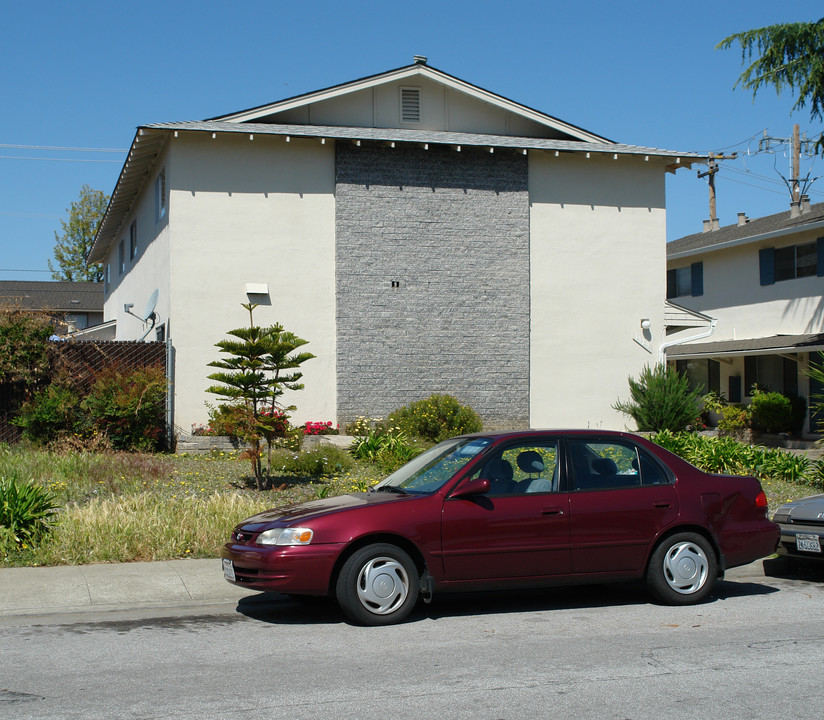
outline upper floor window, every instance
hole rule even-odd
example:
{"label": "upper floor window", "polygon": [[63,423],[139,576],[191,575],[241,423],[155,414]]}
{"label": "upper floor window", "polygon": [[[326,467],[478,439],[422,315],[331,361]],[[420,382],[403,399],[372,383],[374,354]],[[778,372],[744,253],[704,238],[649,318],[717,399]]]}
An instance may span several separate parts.
{"label": "upper floor window", "polygon": [[110,264],[106,263],[104,270],[104,292],[107,293],[109,292],[110,282]]}
{"label": "upper floor window", "polygon": [[136,257],[137,251],[137,234],[136,219],[130,224],[129,239],[129,257],[131,261]]}
{"label": "upper floor window", "polygon": [[121,240],[118,247],[118,266],[120,275],[124,274],[126,265],[125,256],[125,248],[123,239]]}
{"label": "upper floor window", "polygon": [[165,167],[160,170],[160,171],[156,179],[155,184],[156,208],[156,219],[159,221],[166,215],[166,190]]}
{"label": "upper floor window", "polygon": [[760,285],[770,285],[780,281],[806,277],[824,276],[824,238],[818,238],[816,241],[777,248],[764,248],[759,251],[760,277]]}
{"label": "upper floor window", "polygon": [[667,299],[686,296],[699,296],[703,295],[703,262],[697,262],[685,267],[670,269],[667,273]]}

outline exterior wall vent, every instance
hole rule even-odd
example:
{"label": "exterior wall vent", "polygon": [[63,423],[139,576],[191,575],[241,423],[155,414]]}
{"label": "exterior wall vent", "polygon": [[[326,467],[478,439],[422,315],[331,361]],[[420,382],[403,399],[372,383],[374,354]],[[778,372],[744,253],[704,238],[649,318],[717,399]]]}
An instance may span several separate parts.
{"label": "exterior wall vent", "polygon": [[421,119],[421,115],[420,88],[401,87],[400,90],[400,106],[401,122],[408,123],[419,123]]}

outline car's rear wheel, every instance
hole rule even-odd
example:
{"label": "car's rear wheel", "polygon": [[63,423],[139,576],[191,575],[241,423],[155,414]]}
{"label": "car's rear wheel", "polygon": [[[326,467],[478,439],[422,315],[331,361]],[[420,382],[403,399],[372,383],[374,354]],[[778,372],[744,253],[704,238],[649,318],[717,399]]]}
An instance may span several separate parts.
{"label": "car's rear wheel", "polygon": [[649,561],[646,579],[649,590],[656,599],[667,604],[682,605],[698,603],[705,599],[712,590],[717,576],[717,561],[715,553],[709,542],[702,536],[696,533],[680,533],[664,539],[656,548]]}
{"label": "car's rear wheel", "polygon": [[410,613],[417,600],[419,592],[419,574],[415,564],[407,553],[395,545],[380,543],[367,546],[355,552],[343,565],[336,584],[336,597],[345,614],[355,622],[367,625],[387,625],[401,621]]}

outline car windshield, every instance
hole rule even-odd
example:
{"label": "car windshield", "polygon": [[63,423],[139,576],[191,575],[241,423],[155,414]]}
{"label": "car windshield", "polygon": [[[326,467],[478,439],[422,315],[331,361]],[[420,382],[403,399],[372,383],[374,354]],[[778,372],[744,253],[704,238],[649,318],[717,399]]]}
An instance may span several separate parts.
{"label": "car windshield", "polygon": [[462,468],[491,444],[492,440],[485,438],[460,438],[446,441],[430,449],[408,463],[376,485],[372,490],[379,491],[421,493],[434,493],[439,489]]}

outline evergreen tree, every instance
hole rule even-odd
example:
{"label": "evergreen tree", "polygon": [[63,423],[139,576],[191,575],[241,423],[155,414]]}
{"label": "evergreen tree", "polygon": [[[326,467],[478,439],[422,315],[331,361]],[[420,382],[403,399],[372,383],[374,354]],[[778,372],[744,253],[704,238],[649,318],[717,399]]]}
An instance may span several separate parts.
{"label": "evergreen tree", "polygon": [[215,346],[230,357],[210,362],[208,366],[217,368],[221,371],[210,374],[208,378],[219,383],[209,387],[206,391],[225,397],[233,404],[246,409],[245,438],[252,448],[246,456],[251,460],[253,471],[260,487],[262,483],[261,440],[265,437],[271,454],[272,441],[281,417],[275,410],[286,411],[293,410],[295,406],[281,407],[279,400],[285,390],[298,390],[304,387],[299,381],[303,375],[295,369],[315,355],[307,352],[295,354],[295,350],[308,342],[287,331],[279,323],[266,328],[254,325],[253,314],[256,304],[246,303],[241,305],[249,312],[249,327],[231,330],[227,334],[237,339],[219,341]]}
{"label": "evergreen tree", "polygon": [[81,189],[79,199],[71,204],[67,210],[69,214],[68,221],[61,220],[62,234],[55,233],[54,258],[57,264],[57,269],[49,260],[48,264],[54,280],[101,282],[104,269],[99,265],[87,266],[86,260],[99,225],[108,206],[109,196],[98,190],[94,190],[85,184]]}
{"label": "evergreen tree", "polygon": [[[734,34],[724,39],[717,45],[717,49],[729,49],[735,42],[741,45],[743,63],[750,63],[740,76],[736,84],[752,90],[754,96],[763,86],[772,86],[779,92],[786,87],[799,96],[792,111],[810,106],[811,119],[824,120],[824,39],[824,18],[814,22],[805,22],[778,24]],[[753,55],[759,56],[753,61]]]}

